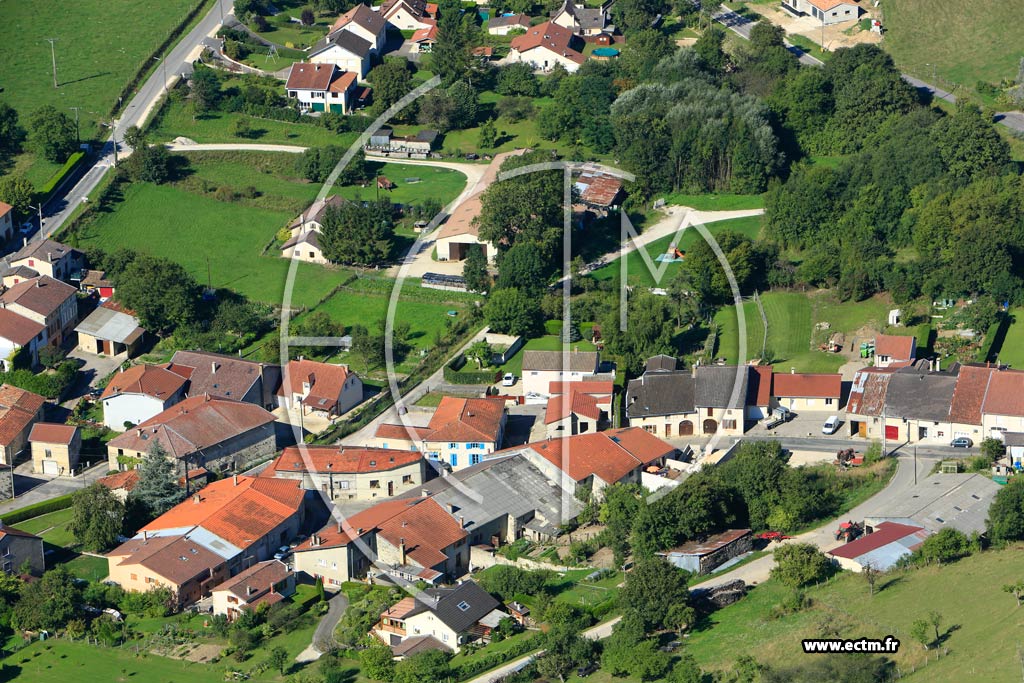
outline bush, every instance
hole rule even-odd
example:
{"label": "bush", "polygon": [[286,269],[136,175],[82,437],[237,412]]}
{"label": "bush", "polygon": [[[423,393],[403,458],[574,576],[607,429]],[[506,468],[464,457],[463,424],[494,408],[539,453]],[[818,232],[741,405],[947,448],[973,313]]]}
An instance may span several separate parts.
{"label": "bush", "polygon": [[56,511],[67,509],[71,507],[73,494],[68,494],[37,503],[20,508],[4,514],[0,515],[4,524],[13,525],[26,520]]}
{"label": "bush", "polygon": [[454,384],[490,384],[497,380],[500,376],[501,372],[491,371],[463,371],[460,369],[466,365],[465,357],[461,353],[449,363],[444,366],[443,373],[445,380]]}
{"label": "bush", "polygon": [[84,158],[85,154],[82,150],[71,155],[61,168],[44,184],[39,193],[48,197],[57,187]]}

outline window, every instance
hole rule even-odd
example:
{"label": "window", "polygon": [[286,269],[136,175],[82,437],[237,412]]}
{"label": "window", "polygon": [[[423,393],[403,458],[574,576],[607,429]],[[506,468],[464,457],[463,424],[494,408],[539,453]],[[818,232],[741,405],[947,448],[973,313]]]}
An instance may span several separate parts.
{"label": "window", "polygon": [[326,567],[328,562],[324,559],[318,559],[317,564],[320,566]]}
{"label": "window", "polygon": [[448,448],[451,449],[456,449],[458,446],[458,444],[454,442],[450,442],[448,445]]}
{"label": "window", "polygon": [[723,429],[736,429],[736,419],[722,419],[722,425]]}
{"label": "window", "polygon": [[402,479],[402,483],[405,484],[412,484],[413,482],[413,477],[410,475],[403,475]]}
{"label": "window", "polygon": [[713,415],[713,408],[710,407],[706,409],[706,414],[708,417],[712,417]]}
{"label": "window", "polygon": [[458,457],[456,453],[451,453],[450,456],[450,465],[455,468],[458,464]]}
{"label": "window", "polygon": [[370,488],[373,489],[379,489],[380,487],[380,481],[378,480],[371,480],[370,483]]}
{"label": "window", "polygon": [[470,464],[473,465],[477,464],[481,461],[481,457],[480,454],[478,454],[474,453],[470,455]]}
{"label": "window", "polygon": [[831,398],[826,398],[825,401],[825,406],[829,406],[833,405],[835,399]]}
{"label": "window", "polygon": [[339,481],[338,484],[339,488],[345,490],[349,489],[350,482],[346,480],[342,480],[344,481]]}
{"label": "window", "polygon": [[130,575],[130,579],[137,582],[138,578],[137,574],[133,573],[131,574]]}
{"label": "window", "polygon": [[460,610],[464,612],[469,610],[470,606],[466,601],[461,601],[457,606]]}

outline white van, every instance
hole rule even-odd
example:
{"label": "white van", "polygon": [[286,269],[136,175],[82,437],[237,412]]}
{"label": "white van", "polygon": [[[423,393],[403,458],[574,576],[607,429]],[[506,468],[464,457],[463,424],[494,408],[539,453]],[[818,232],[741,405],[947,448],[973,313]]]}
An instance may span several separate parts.
{"label": "white van", "polygon": [[830,416],[825,422],[822,427],[822,433],[828,435],[834,434],[839,428],[840,421],[838,416]]}

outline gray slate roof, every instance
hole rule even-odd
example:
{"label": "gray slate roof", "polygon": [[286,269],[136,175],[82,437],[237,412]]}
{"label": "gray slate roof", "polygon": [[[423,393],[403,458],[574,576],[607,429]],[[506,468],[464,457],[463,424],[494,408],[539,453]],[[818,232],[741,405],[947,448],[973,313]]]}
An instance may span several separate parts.
{"label": "gray slate roof", "polygon": [[356,35],[350,31],[345,30],[341,30],[320,40],[311,48],[308,56],[311,57],[321,53],[335,45],[346,51],[359,57],[364,58],[369,55],[372,47],[371,43]]}
{"label": "gray slate roof", "polygon": [[421,596],[416,598],[417,607],[409,616],[427,611],[433,612],[437,618],[458,634],[464,632],[496,608],[500,608],[501,604],[474,581],[470,580],[453,587],[428,588],[424,590]]}
{"label": "gray slate roof", "polygon": [[665,415],[675,415],[695,412],[694,398],[695,394],[695,381],[690,372],[659,372],[655,371],[629,382],[626,395],[626,410],[628,418],[638,418]]}
{"label": "gray slate roof", "polygon": [[940,421],[948,420],[953,393],[956,383],[956,375],[945,373],[924,373],[915,371],[907,372],[898,371],[892,375],[886,392],[885,407],[887,416],[925,420]]}
{"label": "gray slate roof", "polygon": [[532,350],[524,352],[522,367],[523,371],[561,371],[584,372],[594,372],[598,365],[598,352],[569,351],[568,356],[568,368],[563,363],[563,353],[559,351],[543,351]]}
{"label": "gray slate roof", "polygon": [[677,358],[667,355],[661,354],[652,357],[647,360],[645,368],[645,372],[649,373],[654,372],[673,372],[679,369],[679,364]]}
{"label": "gray slate roof", "polygon": [[[698,366],[696,370],[696,383],[694,401],[696,407],[727,408],[744,408],[747,394],[747,388],[749,373],[749,368],[745,366],[741,367],[737,370],[737,366]],[[734,402],[731,402],[738,370],[741,376],[741,383]]]}

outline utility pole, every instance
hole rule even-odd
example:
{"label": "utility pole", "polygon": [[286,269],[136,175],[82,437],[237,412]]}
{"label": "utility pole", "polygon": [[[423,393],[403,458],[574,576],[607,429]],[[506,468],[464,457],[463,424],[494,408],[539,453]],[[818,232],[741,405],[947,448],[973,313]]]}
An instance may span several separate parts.
{"label": "utility pole", "polygon": [[38,212],[39,225],[39,229],[40,237],[43,238],[43,206],[41,200],[37,206],[29,205],[29,208],[36,209]]}
{"label": "utility pole", "polygon": [[166,62],[163,58],[159,57],[153,57],[154,60],[160,62],[162,67],[163,83],[163,88],[165,95],[167,92],[168,87],[167,83],[166,70]]}
{"label": "utility pole", "polygon": [[76,136],[76,142],[80,143],[79,124],[79,111],[81,107],[77,106],[73,106],[68,109],[74,110],[75,114]]}
{"label": "utility pole", "polygon": [[914,481],[915,487],[918,483],[917,460],[917,447],[915,444],[914,451]]}
{"label": "utility pole", "polygon": [[56,68],[55,53],[55,48],[54,43],[59,39],[55,38],[47,38],[46,41],[50,43],[51,49],[52,68],[53,76],[53,84],[55,89],[59,88],[58,87],[57,74]]}

